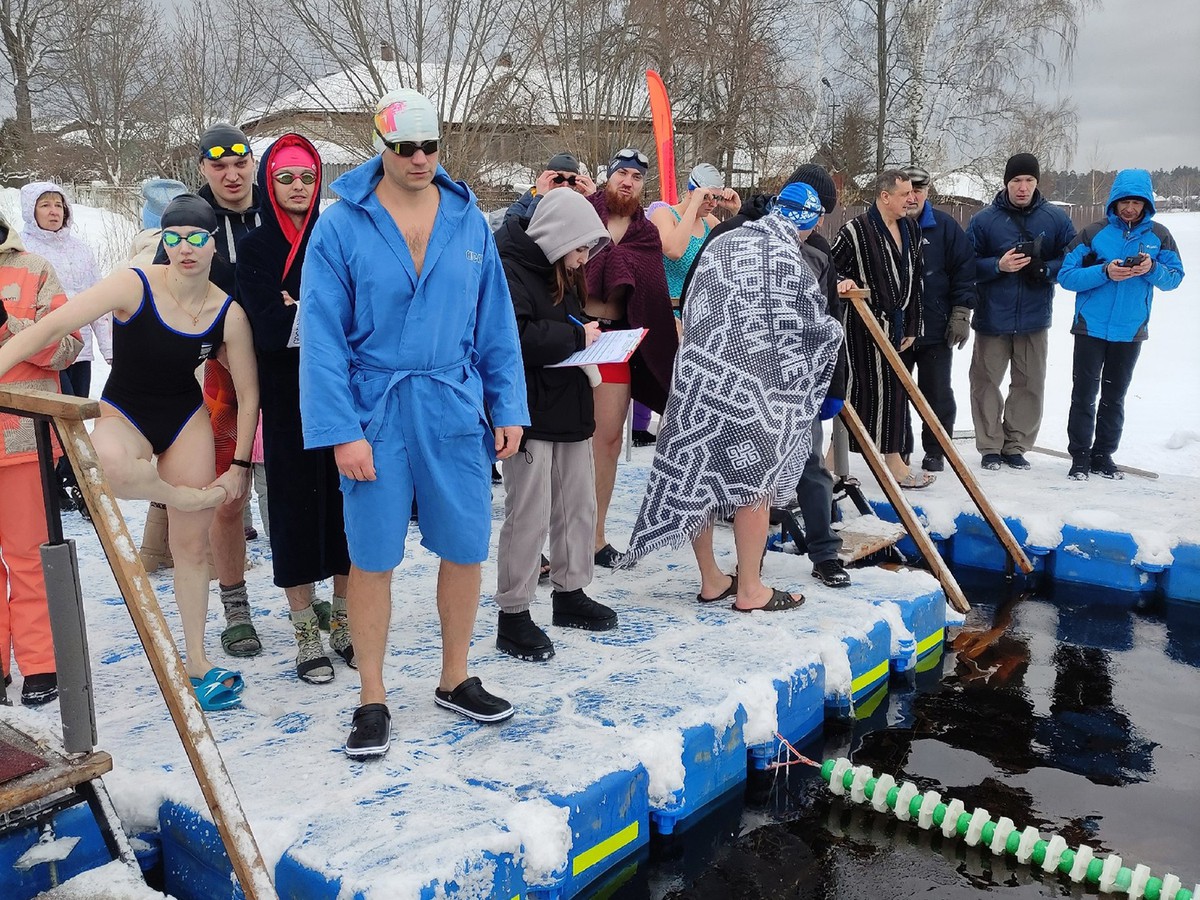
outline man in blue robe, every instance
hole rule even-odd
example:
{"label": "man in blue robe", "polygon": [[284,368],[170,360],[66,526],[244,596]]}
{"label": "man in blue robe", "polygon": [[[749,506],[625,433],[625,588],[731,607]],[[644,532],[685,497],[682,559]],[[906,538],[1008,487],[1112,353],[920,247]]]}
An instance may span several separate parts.
{"label": "man in blue robe", "polygon": [[403,88],[386,94],[376,106],[374,144],[380,155],[342,176],[331,187],[341,199],[318,219],[304,264],[300,306],[301,408],[306,448],[333,447],[341,479],[351,569],[347,600],[350,626],[362,687],[346,751],[353,759],[382,756],[390,744],[390,719],[382,673],[390,616],[392,571],[402,559],[409,513],[414,496],[419,506],[422,544],[441,559],[436,596],[443,642],[441,677],[434,702],[483,723],[511,717],[513,707],[467,675],[467,657],[480,592],[480,564],[488,554],[491,523],[491,463],[515,454],[529,420],[521,352],[505,276],[487,223],[467,185],[452,181],[438,163],[440,119],[427,97]]}

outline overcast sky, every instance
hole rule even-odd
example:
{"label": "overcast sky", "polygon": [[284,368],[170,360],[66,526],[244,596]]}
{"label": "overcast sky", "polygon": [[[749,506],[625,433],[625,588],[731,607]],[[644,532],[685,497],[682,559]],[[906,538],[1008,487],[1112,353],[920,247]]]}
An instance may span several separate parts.
{"label": "overcast sky", "polygon": [[1081,29],[1072,77],[1060,85],[1061,94],[1072,99],[1078,110],[1078,138],[1074,170],[1134,168],[1169,169],[1183,165],[1200,166],[1200,0],[1104,0],[1103,9],[1090,13]]}

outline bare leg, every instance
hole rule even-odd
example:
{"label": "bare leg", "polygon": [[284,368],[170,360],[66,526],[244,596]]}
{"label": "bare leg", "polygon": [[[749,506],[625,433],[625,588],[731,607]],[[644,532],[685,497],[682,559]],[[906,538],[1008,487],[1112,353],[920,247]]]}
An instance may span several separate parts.
{"label": "bare leg", "polygon": [[910,475],[910,468],[903,460],[902,456],[898,453],[885,453],[884,459],[891,473],[897,482],[901,482]]}
{"label": "bare leg", "polygon": [[347,596],[349,576],[345,575],[333,575],[333,591],[334,595],[343,598]]}
{"label": "bare leg", "polygon": [[244,528],[242,519],[247,500],[248,494],[232,504],[224,504],[217,509],[213,522],[210,528],[209,539],[213,554],[213,561],[220,585],[227,588],[235,586],[245,580],[246,544]]}
{"label": "bare leg", "polygon": [[713,549],[713,529],[711,524],[698,534],[691,544],[697,563],[701,578],[700,595],[707,598],[719,596],[732,585],[732,577],[723,572],[716,561]]}
{"label": "bare leg", "polygon": [[386,650],[391,608],[391,570],[380,572],[367,572],[352,565],[347,586],[347,607],[352,640],[361,683],[360,706],[372,703],[386,703],[386,691],[383,680],[383,664]]}
{"label": "bare leg", "polygon": [[[437,590],[437,601],[442,633],[442,669],[439,689],[451,692],[467,678],[467,662],[470,642],[479,602],[480,580],[480,564],[457,564],[443,559],[440,564]],[[357,636],[354,646],[358,654]]]}
{"label": "bare leg", "polygon": [[593,444],[596,478],[597,518],[595,550],[600,550],[608,543],[605,532],[605,522],[614,487],[618,461],[622,443],[626,414],[630,400],[630,385],[602,383],[593,390],[596,426]]}
{"label": "bare leg", "polygon": [[[224,489],[204,490],[204,484],[173,484],[164,479],[151,460],[152,449],[149,443],[125,417],[110,410],[108,406],[101,406],[104,414],[96,421],[92,434],[92,440],[101,466],[114,493],[121,499],[143,499],[158,502],[182,511],[194,511],[215,508],[227,499]],[[181,432],[180,438],[199,421],[207,426],[207,413],[202,407],[189,421]]]}
{"label": "bare leg", "polygon": [[744,609],[762,608],[771,599],[772,589],[763,583],[759,570],[769,528],[770,509],[767,504],[755,507],[741,507],[736,510],[733,524],[738,563],[738,577],[737,606]]}
{"label": "bare leg", "polygon": [[294,612],[299,612],[311,607],[313,599],[313,584],[308,584],[284,588],[285,595],[289,605],[290,610]]}

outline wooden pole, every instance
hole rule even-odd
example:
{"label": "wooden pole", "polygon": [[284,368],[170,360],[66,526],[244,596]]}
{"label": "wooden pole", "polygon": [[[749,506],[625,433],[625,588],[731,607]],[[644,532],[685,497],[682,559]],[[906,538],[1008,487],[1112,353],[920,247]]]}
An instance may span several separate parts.
{"label": "wooden pole", "polygon": [[991,505],[971,470],[964,461],[913,378],[867,303],[868,291],[857,289],[841,293],[842,297],[849,300],[875,342],[900,380],[910,400],[924,422],[935,436],[947,460],[979,511],[1011,558],[1026,575],[1033,571],[1033,566],[1003,519]]}
{"label": "wooden pole", "polygon": [[0,387],[0,410],[52,419],[61,445],[73,468],[99,538],[196,777],[247,900],[275,900],[277,894],[216,743],[197,700],[126,523],[100,467],[83,421],[100,415],[97,402],[40,391],[18,391]]}
{"label": "wooden pole", "polygon": [[970,611],[970,605],[953,575],[949,570],[932,540],[896,482],[882,456],[850,402],[846,401],[840,413],[841,419],[862,449],[865,460],[910,535],[941,585],[949,602],[954,609],[962,613]]}

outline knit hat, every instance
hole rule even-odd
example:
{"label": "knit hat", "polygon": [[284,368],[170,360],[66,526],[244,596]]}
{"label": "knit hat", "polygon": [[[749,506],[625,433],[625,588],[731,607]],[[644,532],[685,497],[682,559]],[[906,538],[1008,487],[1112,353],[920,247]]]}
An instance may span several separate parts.
{"label": "knit hat", "polygon": [[932,179],[927,169],[919,165],[911,164],[901,170],[905,176],[909,179],[914,188],[922,188],[928,185]]}
{"label": "knit hat", "polygon": [[144,181],[141,186],[141,191],[144,201],[142,212],[143,229],[157,229],[161,227],[160,220],[163,212],[173,198],[187,192],[186,186],[181,182],[174,179],[152,178]]}
{"label": "knit hat", "polygon": [[555,190],[544,195],[537,204],[525,233],[537,243],[552,265],[572,250],[586,245],[590,248],[589,259],[609,242],[609,234],[595,209],[589,201],[577,192],[568,190]]}
{"label": "knit hat", "polygon": [[436,109],[428,98],[416,91],[404,87],[387,92],[376,104],[373,121],[375,132],[373,143],[376,150],[381,153],[386,149],[385,141],[394,143],[403,141],[420,142],[440,139],[440,119]]}
{"label": "knit hat", "polygon": [[1005,167],[1003,179],[1005,186],[1017,176],[1031,176],[1036,180],[1040,180],[1040,166],[1036,157],[1030,153],[1018,153],[1009,158]]}
{"label": "knit hat", "polygon": [[785,185],[772,206],[771,213],[785,218],[799,229],[805,231],[814,229],[823,212],[823,206],[815,189],[806,183],[794,182]]}
{"label": "knit hat", "polygon": [[723,188],[724,180],[719,171],[712,165],[708,163],[700,163],[691,170],[688,177],[688,190],[694,190],[701,188],[708,188],[712,189]]}
{"label": "knit hat", "polygon": [[788,183],[801,183],[809,185],[816,191],[823,209],[826,214],[832,213],[837,204],[838,194],[836,186],[831,176],[822,166],[812,163],[808,163],[798,167],[788,179]]}
{"label": "knit hat", "polygon": [[236,144],[245,147],[245,151],[241,153],[233,153],[234,156],[244,156],[249,154],[250,143],[245,133],[233,125],[226,123],[217,123],[210,127],[199,138],[199,154],[202,159],[208,157],[210,150],[215,147],[223,148],[228,154]]}
{"label": "knit hat", "polygon": [[277,169],[293,167],[305,167],[315,171],[317,167],[317,161],[311,152],[307,147],[291,144],[281,148],[270,155],[269,168],[272,175]]}
{"label": "knit hat", "polygon": [[648,171],[649,158],[643,153],[635,148],[625,148],[616,152],[609,162],[607,168],[607,175],[610,177],[621,168],[636,168],[644,174]]}
{"label": "knit hat", "polygon": [[174,198],[166,207],[161,216],[160,226],[164,229],[174,226],[188,226],[200,228],[209,232],[215,232],[218,226],[215,212],[209,203],[197,195],[189,193],[182,193]]}
{"label": "knit hat", "polygon": [[547,163],[545,167],[545,171],[550,171],[567,172],[576,174],[580,174],[580,164],[577,158],[570,154],[564,152],[553,155]]}

